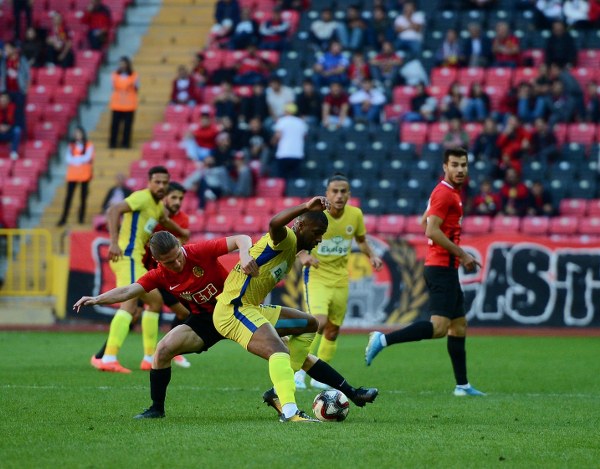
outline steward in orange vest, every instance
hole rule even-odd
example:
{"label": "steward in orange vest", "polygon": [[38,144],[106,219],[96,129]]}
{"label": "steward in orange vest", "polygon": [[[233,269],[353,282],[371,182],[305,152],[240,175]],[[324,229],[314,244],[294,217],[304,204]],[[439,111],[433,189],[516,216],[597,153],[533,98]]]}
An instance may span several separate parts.
{"label": "steward in orange vest", "polygon": [[112,118],[109,143],[109,148],[117,148],[117,142],[122,127],[122,134],[120,146],[124,148],[130,148],[132,126],[135,112],[138,105],[138,90],[139,86],[137,73],[133,71],[130,59],[127,57],[121,57],[118,68],[112,75],[113,91],[110,102],[110,108],[112,111]]}

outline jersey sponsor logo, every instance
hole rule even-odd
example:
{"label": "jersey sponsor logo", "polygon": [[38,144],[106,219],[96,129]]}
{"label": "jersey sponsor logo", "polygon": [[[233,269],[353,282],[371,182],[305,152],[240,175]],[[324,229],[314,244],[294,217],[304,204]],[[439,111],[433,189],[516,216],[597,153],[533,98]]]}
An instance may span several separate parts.
{"label": "jersey sponsor logo", "polygon": [[197,304],[203,304],[209,301],[218,294],[217,288],[211,283],[199,291],[194,293],[187,291],[178,295],[187,301],[193,301]]}
{"label": "jersey sponsor logo", "polygon": [[178,287],[178,286],[182,284],[176,284],[178,285],[170,286],[169,288],[171,291]]}
{"label": "jersey sponsor logo", "polygon": [[351,240],[347,240],[340,236],[336,236],[330,239],[324,240],[318,245],[318,254],[325,256],[344,256],[348,254],[350,250],[351,246]]}
{"label": "jersey sponsor logo", "polygon": [[285,261],[270,270],[271,274],[275,280],[277,282],[281,281],[285,276],[287,272],[288,268],[287,270],[288,265]]}
{"label": "jersey sponsor logo", "polygon": [[197,266],[194,266],[192,270],[194,276],[198,277],[202,277],[204,275],[204,271],[201,267]]}
{"label": "jersey sponsor logo", "polygon": [[144,227],[144,231],[149,234],[153,234],[155,228],[158,224],[157,220],[153,218],[149,218],[146,223]]}

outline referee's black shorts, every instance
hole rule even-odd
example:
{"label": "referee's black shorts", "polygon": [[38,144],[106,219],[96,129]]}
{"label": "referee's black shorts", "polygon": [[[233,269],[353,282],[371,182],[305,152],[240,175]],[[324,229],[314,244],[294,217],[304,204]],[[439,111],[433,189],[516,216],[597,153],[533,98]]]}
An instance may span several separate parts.
{"label": "referee's black shorts", "polygon": [[454,268],[438,266],[425,266],[424,271],[424,275],[429,292],[429,314],[446,317],[452,320],[461,317],[465,317],[464,297],[459,280],[458,269]]}

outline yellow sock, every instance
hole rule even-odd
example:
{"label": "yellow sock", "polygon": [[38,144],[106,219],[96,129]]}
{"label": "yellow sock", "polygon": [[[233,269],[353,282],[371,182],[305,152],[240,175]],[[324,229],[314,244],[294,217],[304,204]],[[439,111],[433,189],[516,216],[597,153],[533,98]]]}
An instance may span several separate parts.
{"label": "yellow sock", "polygon": [[321,340],[323,336],[321,333],[316,333],[315,338],[314,338],[310,348],[310,353],[313,355],[317,355],[318,353],[319,348]]}
{"label": "yellow sock", "polygon": [[289,404],[295,404],[295,392],[294,373],[290,365],[290,354],[279,352],[271,355],[269,359],[269,373],[277,394],[282,405]]}
{"label": "yellow sock", "polygon": [[110,327],[109,334],[105,351],[105,355],[117,355],[122,345],[128,334],[130,324],[132,320],[132,315],[125,310],[119,309],[115,314],[111,322]]}
{"label": "yellow sock", "polygon": [[142,330],[144,354],[147,355],[153,355],[155,351],[158,339],[159,319],[159,313],[147,311],[144,311],[142,315]]}
{"label": "yellow sock", "polygon": [[290,351],[290,363],[294,372],[300,370],[308,354],[315,335],[315,333],[307,333],[296,336],[289,337],[288,347]]}
{"label": "yellow sock", "polygon": [[328,363],[332,360],[337,348],[337,341],[331,341],[324,337],[322,337],[320,345],[318,351],[318,358],[319,358]]}

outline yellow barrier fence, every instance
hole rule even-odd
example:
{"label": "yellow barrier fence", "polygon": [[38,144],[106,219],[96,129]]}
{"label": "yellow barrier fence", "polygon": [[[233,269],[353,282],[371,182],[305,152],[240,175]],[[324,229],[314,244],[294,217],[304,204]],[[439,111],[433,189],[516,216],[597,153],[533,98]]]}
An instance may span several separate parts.
{"label": "yellow barrier fence", "polygon": [[11,296],[48,296],[52,294],[52,288],[53,268],[52,239],[49,231],[42,229],[0,229],[0,278],[4,278],[4,286],[0,291],[0,295]]}

